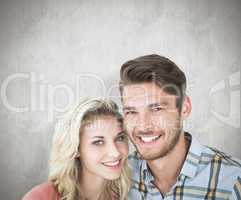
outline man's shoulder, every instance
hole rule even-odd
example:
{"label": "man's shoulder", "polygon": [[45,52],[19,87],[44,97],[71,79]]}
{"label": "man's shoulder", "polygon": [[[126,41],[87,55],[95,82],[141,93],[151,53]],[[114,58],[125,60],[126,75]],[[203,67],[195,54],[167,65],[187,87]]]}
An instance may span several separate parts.
{"label": "man's shoulder", "polygon": [[139,164],[141,161],[141,159],[137,151],[133,151],[132,153],[128,155],[128,160],[129,162],[132,166],[135,165]]}
{"label": "man's shoulder", "polygon": [[57,195],[57,193],[54,186],[51,182],[45,182],[41,184],[34,187],[24,196],[22,200],[52,200],[56,199]]}
{"label": "man's shoulder", "polygon": [[199,162],[200,162],[201,169],[204,168],[209,168],[213,173],[213,170],[217,172],[219,175],[219,180],[228,180],[232,183],[240,179],[241,177],[241,160],[230,155],[218,149],[212,147],[206,146],[205,145],[204,151],[203,151]]}
{"label": "man's shoulder", "polygon": [[236,168],[241,170],[241,160],[218,149],[213,147],[205,146],[207,150],[203,153],[204,154],[202,156],[204,161],[205,159],[210,162],[219,162],[225,166],[233,168]]}
{"label": "man's shoulder", "polygon": [[198,164],[197,162],[203,166],[211,164],[211,163],[216,164],[220,164],[229,168],[241,169],[241,160],[230,155],[216,148],[201,144],[195,137],[192,137],[191,144],[191,146],[189,150],[189,154],[190,154],[192,158],[191,160],[193,159],[197,161],[196,164]]}

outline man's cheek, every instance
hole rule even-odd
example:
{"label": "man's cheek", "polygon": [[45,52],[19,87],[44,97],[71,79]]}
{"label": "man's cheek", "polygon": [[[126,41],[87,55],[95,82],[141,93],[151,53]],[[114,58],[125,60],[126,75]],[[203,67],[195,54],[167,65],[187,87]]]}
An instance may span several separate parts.
{"label": "man's cheek", "polygon": [[181,122],[179,118],[174,119],[166,120],[165,124],[165,128],[168,129],[172,129],[177,130],[181,128]]}
{"label": "man's cheek", "polygon": [[127,132],[129,138],[132,139],[133,137],[134,126],[133,126],[129,123],[125,123],[125,129]]}
{"label": "man's cheek", "polygon": [[133,128],[134,130],[135,124],[133,121],[134,120],[130,120],[128,118],[124,119],[124,121],[125,127],[128,133],[132,132]]}

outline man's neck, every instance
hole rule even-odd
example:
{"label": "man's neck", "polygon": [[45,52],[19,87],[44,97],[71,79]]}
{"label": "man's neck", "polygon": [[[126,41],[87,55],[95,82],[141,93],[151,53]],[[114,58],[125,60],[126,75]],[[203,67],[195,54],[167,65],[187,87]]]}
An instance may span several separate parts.
{"label": "man's neck", "polygon": [[150,161],[146,161],[154,177],[154,183],[158,188],[159,189],[163,196],[167,193],[176,182],[181,170],[185,160],[188,151],[189,143],[187,139],[185,139],[185,137],[184,132],[182,132],[178,141],[174,148],[165,156],[161,158],[154,160]]}

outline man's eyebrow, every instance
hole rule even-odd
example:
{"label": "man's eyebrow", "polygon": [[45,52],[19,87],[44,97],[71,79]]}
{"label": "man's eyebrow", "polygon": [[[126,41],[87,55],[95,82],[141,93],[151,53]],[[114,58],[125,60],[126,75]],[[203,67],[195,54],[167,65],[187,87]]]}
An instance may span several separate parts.
{"label": "man's eyebrow", "polygon": [[136,110],[136,108],[135,107],[125,106],[127,107],[123,107],[123,110]]}
{"label": "man's eyebrow", "polygon": [[148,105],[149,109],[150,108],[161,106],[165,106],[168,105],[168,102],[166,101],[162,101],[158,103],[153,103]]}

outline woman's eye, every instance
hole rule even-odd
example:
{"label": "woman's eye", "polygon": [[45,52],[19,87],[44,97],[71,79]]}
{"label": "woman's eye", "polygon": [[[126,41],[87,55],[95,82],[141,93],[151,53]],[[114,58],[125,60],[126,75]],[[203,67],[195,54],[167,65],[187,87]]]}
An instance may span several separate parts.
{"label": "woman's eye", "polygon": [[118,135],[117,141],[121,142],[124,141],[125,141],[126,137],[124,134],[119,136]]}
{"label": "woman's eye", "polygon": [[104,143],[104,141],[98,140],[99,141],[95,141],[91,144],[93,144],[97,146],[103,145]]}
{"label": "woman's eye", "polygon": [[131,115],[136,114],[136,111],[127,111],[123,114],[127,115]]}

